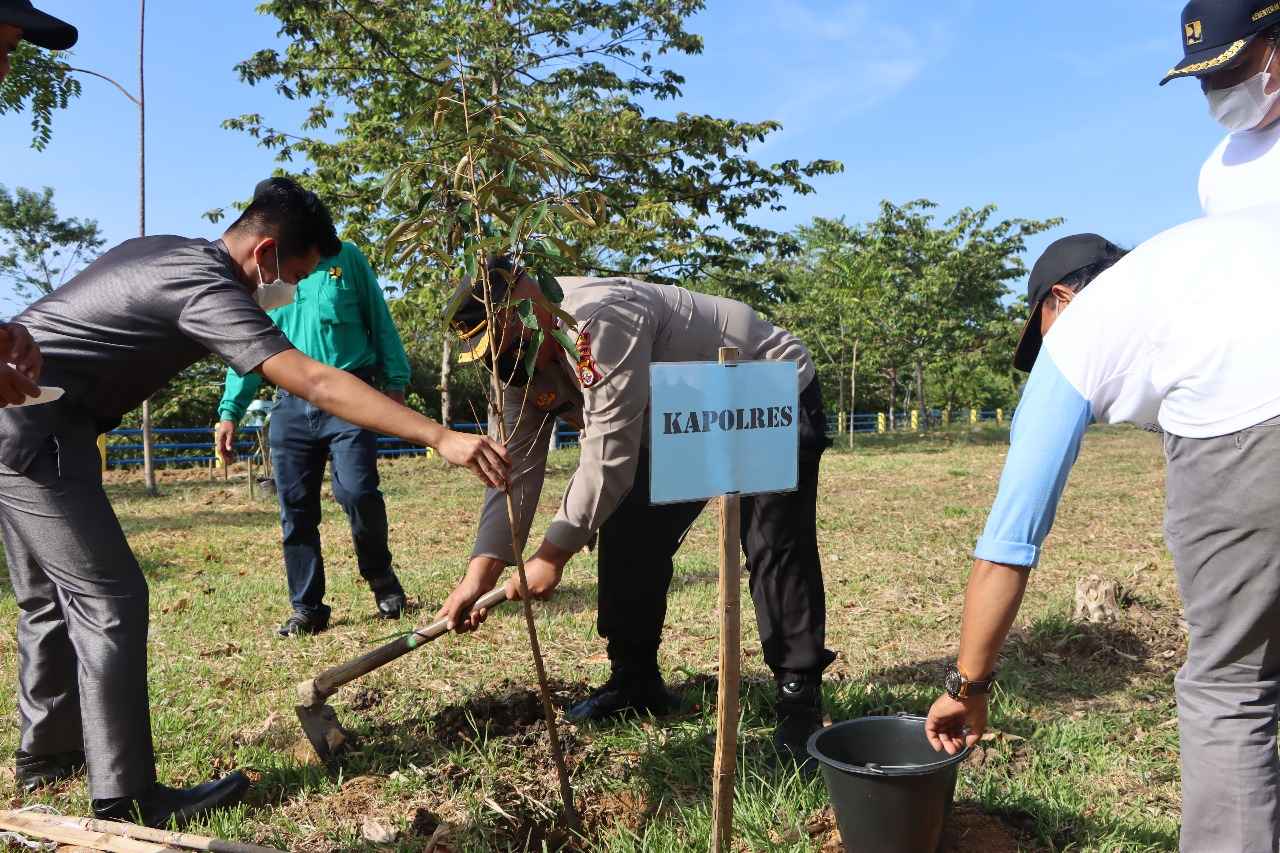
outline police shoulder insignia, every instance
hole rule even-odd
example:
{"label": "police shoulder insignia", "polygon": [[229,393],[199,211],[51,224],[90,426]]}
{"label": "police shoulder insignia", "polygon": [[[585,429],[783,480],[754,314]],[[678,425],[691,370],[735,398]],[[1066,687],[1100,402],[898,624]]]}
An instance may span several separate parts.
{"label": "police shoulder insignia", "polygon": [[540,409],[545,410],[549,409],[558,397],[554,391],[547,391],[538,395],[535,399],[535,406]]}
{"label": "police shoulder insignia", "polygon": [[342,276],[342,268],[336,265],[331,267],[329,271],[329,277],[336,279],[340,279]]}
{"label": "police shoulder insignia", "polygon": [[604,377],[591,352],[590,346],[591,338],[590,333],[582,332],[578,337],[576,343],[578,358],[576,372],[582,388],[591,388]]}

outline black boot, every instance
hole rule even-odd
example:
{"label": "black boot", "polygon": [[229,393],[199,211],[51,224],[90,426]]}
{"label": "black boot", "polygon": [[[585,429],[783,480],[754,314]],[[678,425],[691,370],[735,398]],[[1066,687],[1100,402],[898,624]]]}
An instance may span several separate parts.
{"label": "black boot", "polygon": [[20,793],[32,793],[42,787],[68,779],[84,771],[85,765],[85,755],[83,751],[73,751],[42,755],[34,755],[21,750],[15,750],[15,783]]}
{"label": "black boot", "polygon": [[311,614],[294,611],[286,621],[286,622],[277,629],[278,636],[287,637],[317,634],[327,629],[329,621],[330,612],[326,606],[326,609],[317,613]]}
{"label": "black boot", "polygon": [[777,723],[774,734],[774,746],[779,756],[794,765],[806,776],[814,774],[818,763],[807,753],[807,744],[811,735],[823,727],[821,676],[789,676],[777,683],[776,707]]}
{"label": "black boot", "polygon": [[379,617],[385,619],[397,619],[401,617],[407,605],[405,593],[397,577],[393,571],[389,570],[385,575],[369,582],[375,599]]}
{"label": "black boot", "polygon": [[669,714],[678,709],[681,703],[680,697],[667,689],[660,675],[655,670],[652,675],[637,677],[628,675],[624,672],[615,671],[606,683],[594,691],[585,699],[569,708],[565,713],[566,719],[573,723],[606,719],[630,712],[660,716]]}
{"label": "black boot", "polygon": [[188,789],[173,788],[155,783],[149,791],[139,796],[92,800],[92,807],[95,817],[101,819],[140,823],[153,828],[167,828],[173,824],[181,826],[212,811],[232,806],[239,802],[250,785],[248,778],[238,770],[226,776]]}

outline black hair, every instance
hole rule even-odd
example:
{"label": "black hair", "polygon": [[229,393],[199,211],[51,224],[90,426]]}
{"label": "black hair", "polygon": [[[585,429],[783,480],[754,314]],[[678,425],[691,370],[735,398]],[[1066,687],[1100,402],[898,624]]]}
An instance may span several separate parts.
{"label": "black hair", "polygon": [[1062,278],[1059,283],[1066,286],[1074,293],[1079,293],[1095,279],[1122,259],[1130,251],[1112,246],[1106,252],[1104,257],[1093,263],[1072,272]]}
{"label": "black hair", "polygon": [[340,254],[341,245],[331,216],[327,208],[315,193],[304,189],[291,179],[273,178],[259,184],[252,202],[229,229],[227,233],[243,233],[275,237],[278,243],[281,257],[300,257],[315,248],[323,258]]}

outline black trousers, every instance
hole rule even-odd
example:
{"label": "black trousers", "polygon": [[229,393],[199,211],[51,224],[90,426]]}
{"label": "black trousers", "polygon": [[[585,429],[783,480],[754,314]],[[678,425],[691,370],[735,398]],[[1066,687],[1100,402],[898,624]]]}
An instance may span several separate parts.
{"label": "black trousers", "polygon": [[[800,396],[798,489],[794,492],[742,498],[742,541],[764,658],[779,680],[820,674],[836,657],[825,646],[825,597],[817,539],[816,508],[819,465],[822,452],[829,446],[820,387],[815,379]],[[600,530],[598,548],[598,632],[606,641],[614,673],[626,677],[645,677],[658,672],[657,656],[666,612],[666,600],[673,573],[673,557],[706,502],[650,505],[649,451],[642,449],[632,490]]]}

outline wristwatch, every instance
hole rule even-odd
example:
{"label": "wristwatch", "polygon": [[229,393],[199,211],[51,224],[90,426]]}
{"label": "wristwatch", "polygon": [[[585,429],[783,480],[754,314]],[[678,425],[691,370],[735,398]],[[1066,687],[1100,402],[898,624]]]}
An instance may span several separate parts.
{"label": "wristwatch", "polygon": [[958,701],[989,693],[996,679],[996,675],[994,671],[983,680],[970,680],[963,675],[955,665],[947,667],[945,678],[945,689],[948,695]]}

